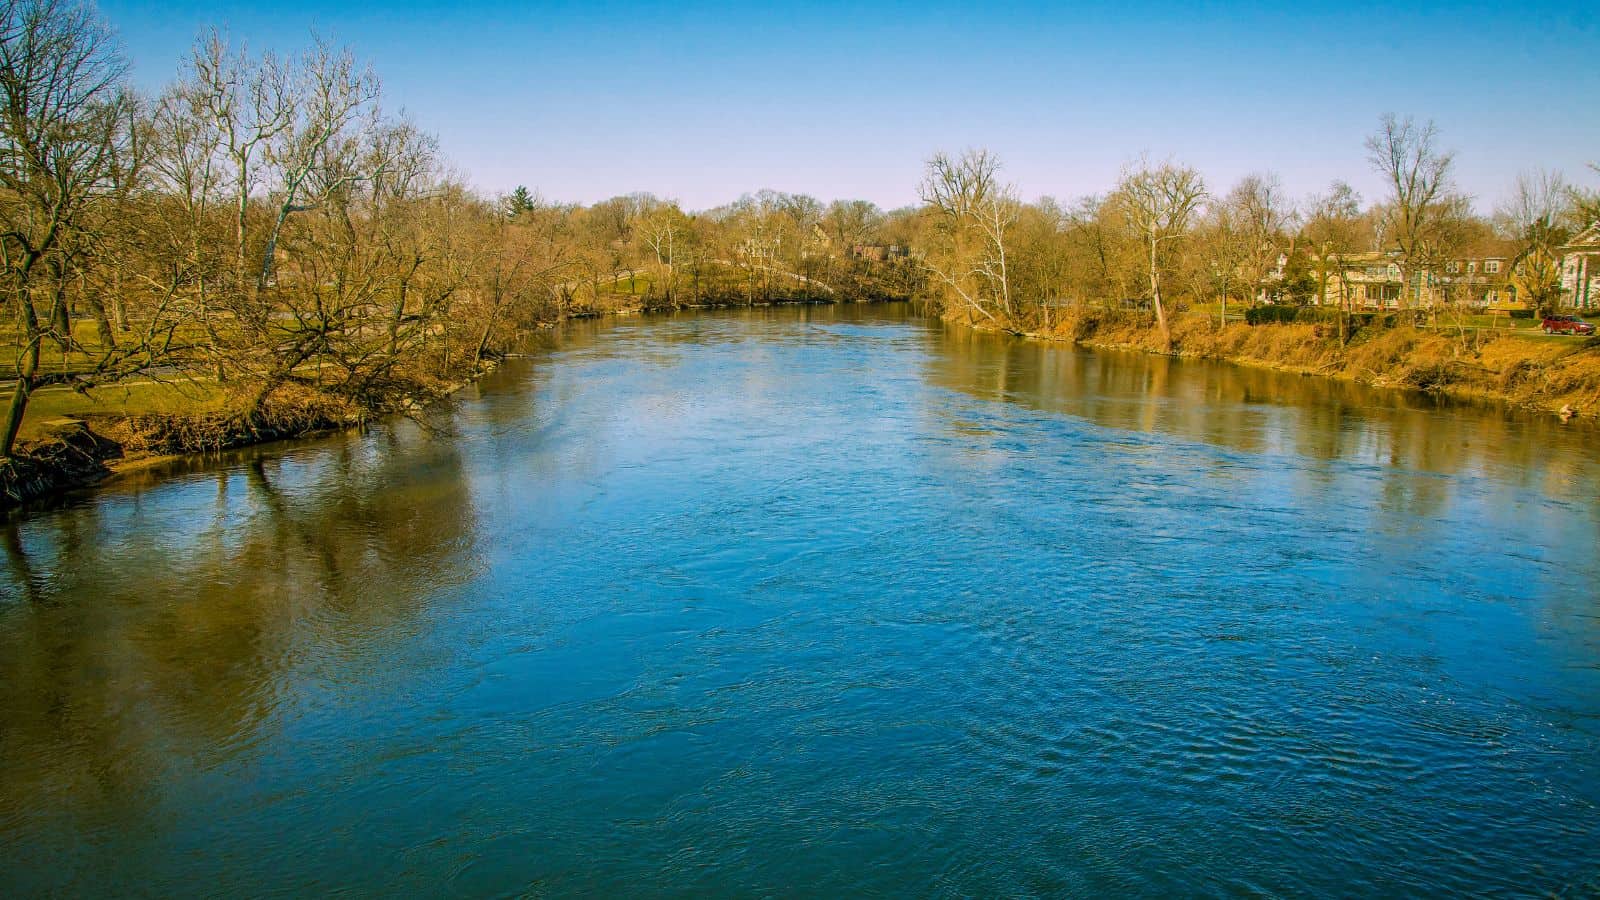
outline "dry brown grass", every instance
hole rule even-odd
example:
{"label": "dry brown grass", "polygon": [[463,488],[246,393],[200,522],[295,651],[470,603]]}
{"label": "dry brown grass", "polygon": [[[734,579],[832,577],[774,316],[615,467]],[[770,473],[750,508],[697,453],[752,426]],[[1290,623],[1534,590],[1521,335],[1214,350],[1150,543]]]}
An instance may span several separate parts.
{"label": "dry brown grass", "polygon": [[1516,335],[1477,331],[1453,332],[1403,327],[1370,329],[1358,332],[1346,345],[1341,343],[1335,326],[1302,324],[1220,325],[1213,317],[1195,312],[1180,314],[1171,321],[1171,350],[1163,347],[1152,316],[1144,312],[1085,308],[1058,311],[1049,329],[1035,336],[1105,348],[1134,349],[1315,374],[1379,385],[1464,396],[1497,398],[1511,403],[1556,411],[1566,408],[1583,416],[1600,416],[1600,339],[1552,342]]}
{"label": "dry brown grass", "polygon": [[302,386],[290,385],[279,389],[255,415],[244,415],[246,404],[243,397],[235,396],[216,408],[185,413],[141,413],[91,420],[96,431],[117,442],[129,457],[218,451],[228,448],[360,423],[359,414],[349,404]]}

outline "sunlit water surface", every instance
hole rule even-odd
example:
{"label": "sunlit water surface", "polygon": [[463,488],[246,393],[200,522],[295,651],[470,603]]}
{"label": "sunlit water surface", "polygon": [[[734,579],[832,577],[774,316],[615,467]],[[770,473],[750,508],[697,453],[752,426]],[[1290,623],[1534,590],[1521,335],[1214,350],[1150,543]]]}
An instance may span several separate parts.
{"label": "sunlit water surface", "polygon": [[944,329],[900,309],[816,307],[577,324],[504,367],[426,432],[409,423],[235,455],[105,487],[5,525],[0,615],[0,893],[676,893],[681,894],[1532,893],[1600,891],[1600,435],[1532,417],[1217,365],[1088,352]]}

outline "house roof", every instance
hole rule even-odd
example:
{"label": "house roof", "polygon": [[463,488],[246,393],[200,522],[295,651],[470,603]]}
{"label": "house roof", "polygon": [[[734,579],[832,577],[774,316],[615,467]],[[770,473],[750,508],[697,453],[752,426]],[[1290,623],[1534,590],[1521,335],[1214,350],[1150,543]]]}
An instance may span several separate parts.
{"label": "house roof", "polygon": [[1513,259],[1517,257],[1520,249],[1517,242],[1494,236],[1483,236],[1471,243],[1461,255],[1463,259],[1469,260],[1476,259]]}
{"label": "house roof", "polygon": [[1597,220],[1574,236],[1567,244],[1559,248],[1560,252],[1600,252],[1600,220]]}
{"label": "house roof", "polygon": [[1383,251],[1361,251],[1339,254],[1333,254],[1333,258],[1340,259],[1349,263],[1388,263],[1398,258],[1398,252],[1385,250]]}

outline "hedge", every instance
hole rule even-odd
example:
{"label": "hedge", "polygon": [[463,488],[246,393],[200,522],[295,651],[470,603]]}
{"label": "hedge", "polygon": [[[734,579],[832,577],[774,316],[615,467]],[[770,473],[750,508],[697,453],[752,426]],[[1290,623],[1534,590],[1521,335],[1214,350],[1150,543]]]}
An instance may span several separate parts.
{"label": "hedge", "polygon": [[1295,322],[1300,311],[1299,307],[1280,305],[1266,305],[1249,308],[1245,314],[1246,323],[1252,326],[1264,324],[1285,324]]}
{"label": "hedge", "polygon": [[[1338,325],[1341,319],[1341,310],[1332,307],[1314,306],[1299,307],[1286,305],[1263,305],[1246,310],[1245,320],[1249,325],[1298,323]],[[1397,321],[1396,313],[1359,312],[1348,315],[1352,329],[1375,326],[1385,328],[1394,326]]]}

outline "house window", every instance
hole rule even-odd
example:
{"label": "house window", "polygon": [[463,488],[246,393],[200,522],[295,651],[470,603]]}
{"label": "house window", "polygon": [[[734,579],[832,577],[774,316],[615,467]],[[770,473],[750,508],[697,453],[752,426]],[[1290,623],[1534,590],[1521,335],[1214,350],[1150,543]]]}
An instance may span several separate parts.
{"label": "house window", "polygon": [[1485,271],[1491,274],[1498,273],[1500,269],[1500,261],[1496,260],[1488,260],[1484,262]]}

